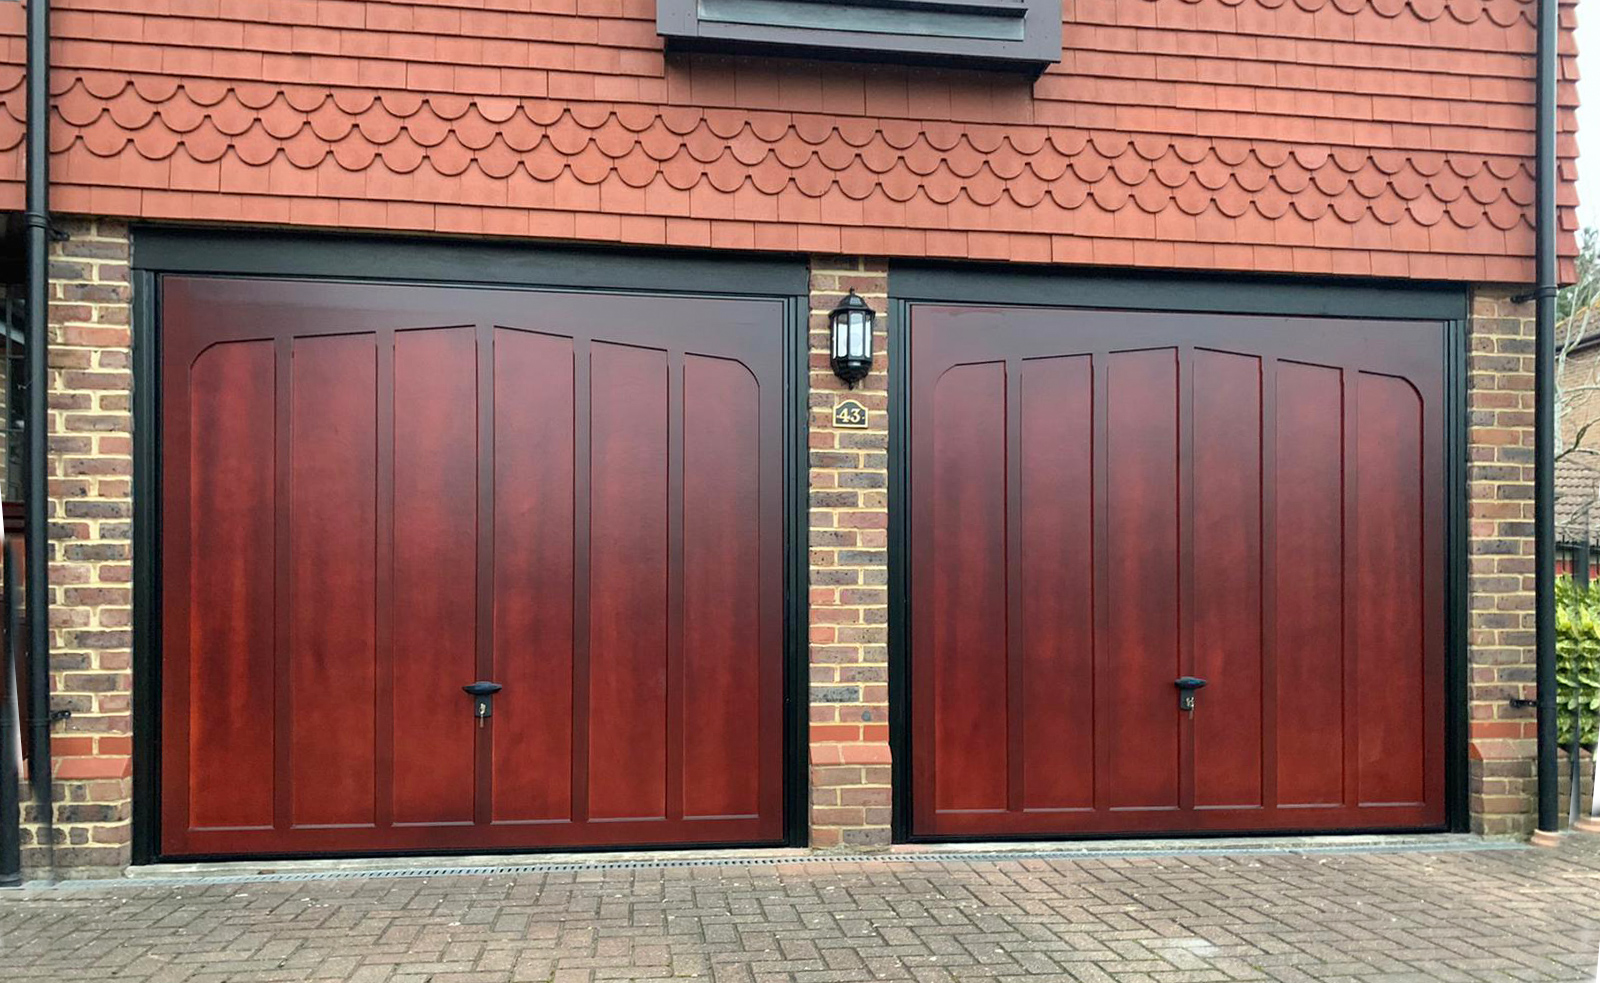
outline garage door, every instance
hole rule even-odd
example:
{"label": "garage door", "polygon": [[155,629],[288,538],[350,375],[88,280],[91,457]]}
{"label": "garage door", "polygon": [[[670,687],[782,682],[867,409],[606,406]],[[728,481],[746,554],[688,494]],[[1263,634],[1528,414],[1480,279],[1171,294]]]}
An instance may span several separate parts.
{"label": "garage door", "polygon": [[1444,474],[1443,329],[1441,324],[917,305],[911,309],[910,536],[913,835],[927,836],[1417,828],[1444,823]]}
{"label": "garage door", "polygon": [[[780,302],[405,286],[166,277],[162,292],[162,849],[168,856],[777,841],[782,835],[783,579],[782,429],[783,315]],[[483,711],[464,688],[478,681],[501,686]]]}

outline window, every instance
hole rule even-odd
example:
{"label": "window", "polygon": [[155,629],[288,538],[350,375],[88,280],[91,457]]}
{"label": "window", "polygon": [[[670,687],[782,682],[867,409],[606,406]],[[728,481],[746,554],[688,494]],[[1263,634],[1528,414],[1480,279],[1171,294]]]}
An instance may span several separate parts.
{"label": "window", "polygon": [[1037,73],[1060,58],[1062,27],[1060,0],[658,0],[658,31],[673,49],[739,51],[762,49],[886,60],[972,65]]}

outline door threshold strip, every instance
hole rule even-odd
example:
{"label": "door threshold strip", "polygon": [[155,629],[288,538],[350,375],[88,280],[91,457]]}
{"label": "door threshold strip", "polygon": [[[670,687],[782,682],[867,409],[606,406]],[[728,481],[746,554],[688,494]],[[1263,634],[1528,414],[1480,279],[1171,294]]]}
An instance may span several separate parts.
{"label": "door threshold strip", "polygon": [[1024,861],[1067,862],[1161,858],[1246,857],[1344,854],[1450,853],[1528,849],[1523,842],[1466,835],[1435,834],[1427,836],[1329,837],[1270,839],[1097,841],[1084,843],[971,844],[904,845],[883,853],[840,854],[786,851],[781,853],[725,851],[686,856],[667,854],[609,854],[589,859],[569,854],[545,859],[487,861],[484,857],[464,858],[458,863],[447,858],[367,860],[309,860],[218,866],[198,864],[136,869],[123,878],[67,880],[55,884],[57,888],[149,887],[235,883],[264,883],[416,878],[491,877],[661,869],[778,867],[788,865],[950,865],[1003,863]]}

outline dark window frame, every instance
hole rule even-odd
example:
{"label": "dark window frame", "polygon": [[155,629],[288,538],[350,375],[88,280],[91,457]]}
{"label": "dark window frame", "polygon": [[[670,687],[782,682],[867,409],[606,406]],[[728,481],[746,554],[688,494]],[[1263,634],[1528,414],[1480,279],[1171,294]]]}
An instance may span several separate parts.
{"label": "dark window frame", "polygon": [[952,64],[1037,74],[1062,58],[1062,0],[657,0],[657,29],[670,49],[733,52],[765,51],[864,61]]}

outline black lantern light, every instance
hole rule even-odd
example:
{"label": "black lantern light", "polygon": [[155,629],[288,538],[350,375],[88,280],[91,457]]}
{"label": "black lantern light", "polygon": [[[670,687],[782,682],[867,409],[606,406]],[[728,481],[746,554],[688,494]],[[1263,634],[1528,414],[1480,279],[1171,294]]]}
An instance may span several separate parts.
{"label": "black lantern light", "polygon": [[876,312],[851,289],[830,314],[832,349],[830,363],[835,374],[851,388],[871,371],[873,359],[873,334]]}

